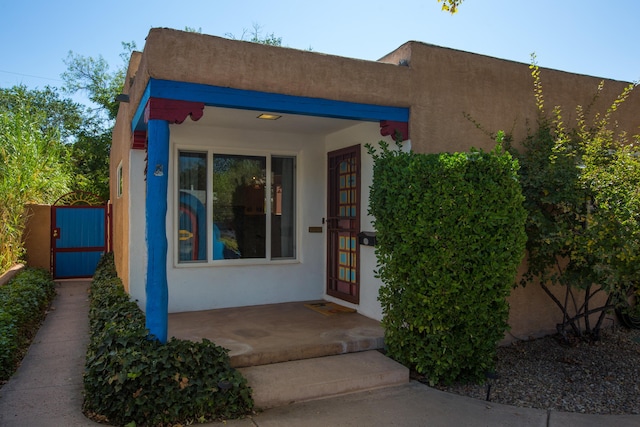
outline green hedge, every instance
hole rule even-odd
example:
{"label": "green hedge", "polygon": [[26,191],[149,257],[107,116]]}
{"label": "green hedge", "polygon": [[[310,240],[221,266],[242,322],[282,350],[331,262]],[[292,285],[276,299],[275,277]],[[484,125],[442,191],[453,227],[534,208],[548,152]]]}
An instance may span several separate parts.
{"label": "green hedge", "polygon": [[523,258],[526,238],[524,227],[526,214],[517,174],[517,162],[499,147],[489,154],[478,150],[467,153],[425,155],[391,150],[382,143],[381,155],[368,147],[374,158],[374,177],[370,198],[370,213],[374,216],[377,239],[378,275],[383,282],[379,296],[382,307],[386,346],[391,357],[427,376],[432,383],[460,380],[483,381],[486,373],[493,369],[496,348],[508,326],[508,304],[506,300],[515,281],[517,269]]}
{"label": "green hedge", "polygon": [[13,279],[3,286],[0,286],[0,381],[7,380],[13,373],[39,327],[49,305],[55,295],[55,285],[47,271],[29,268],[18,273]]}
{"label": "green hedge", "polygon": [[90,300],[90,342],[87,353],[84,382],[85,395],[84,412],[89,417],[115,425],[162,426],[240,417],[251,412],[253,407],[250,388],[239,372],[230,367],[227,351],[209,341],[193,342],[173,339],[164,344],[150,338],[145,326],[144,315],[135,302],[130,300],[115,272],[112,255],[107,253],[100,262],[91,285]]}

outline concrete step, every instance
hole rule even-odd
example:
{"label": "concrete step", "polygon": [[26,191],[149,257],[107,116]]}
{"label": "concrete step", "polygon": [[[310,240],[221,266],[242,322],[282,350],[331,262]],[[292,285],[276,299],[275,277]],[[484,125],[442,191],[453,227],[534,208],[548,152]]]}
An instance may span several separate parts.
{"label": "concrete step", "polygon": [[[258,366],[307,359],[319,358],[350,353],[384,349],[384,333],[381,327],[357,327],[347,330],[331,330],[299,339],[286,338],[281,340],[274,340],[273,344],[255,348],[239,348],[235,346],[229,353],[231,366],[236,368]],[[225,346],[225,342],[220,345]]]}
{"label": "concrete step", "polygon": [[254,401],[257,408],[266,409],[302,401],[312,400],[354,392],[404,384],[409,382],[409,370],[376,350],[338,355],[241,368],[239,370],[247,379],[250,387],[252,388]]}

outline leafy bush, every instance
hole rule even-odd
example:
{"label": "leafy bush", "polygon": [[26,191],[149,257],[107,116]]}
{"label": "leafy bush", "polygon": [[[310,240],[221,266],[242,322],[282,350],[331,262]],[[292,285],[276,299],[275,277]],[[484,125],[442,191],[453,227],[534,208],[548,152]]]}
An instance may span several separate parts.
{"label": "leafy bush", "polygon": [[9,282],[5,285],[0,287],[0,381],[8,379],[13,373],[25,350],[38,329],[47,308],[55,295],[55,285],[47,271],[29,268],[20,272]]}
{"label": "leafy bush", "polygon": [[374,178],[371,190],[369,211],[374,216],[377,239],[378,275],[383,282],[379,296],[382,305],[386,344],[391,357],[427,376],[432,383],[459,380],[481,381],[493,367],[497,344],[508,327],[508,304],[506,300],[514,283],[518,267],[523,258],[525,242],[523,198],[517,176],[517,162],[499,147],[490,153],[475,151],[467,153],[428,155],[389,150],[386,144],[382,143],[381,155],[369,148],[374,158]]}
{"label": "leafy bush", "polygon": [[90,417],[113,424],[122,425],[133,422],[138,426],[160,426],[194,422],[204,422],[217,419],[238,417],[251,412],[253,405],[249,387],[240,373],[230,367],[227,351],[207,340],[198,343],[173,339],[164,344],[150,338],[145,326],[144,314],[129,298],[116,275],[111,254],[106,254],[99,263],[91,286],[90,307],[90,328],[91,340],[88,348],[84,382],[85,394],[84,411]]}
{"label": "leafy bush", "polygon": [[50,203],[66,192],[69,179],[66,164],[67,150],[61,139],[56,119],[50,110],[41,107],[40,101],[44,98],[53,100],[56,96],[48,89],[41,91],[29,91],[23,86],[7,89],[0,88],[0,201],[0,271],[5,271],[20,260],[24,254],[23,233],[29,216],[24,206],[28,203]]}
{"label": "leafy bush", "polygon": [[[628,84],[604,112],[591,112],[604,87],[603,81],[598,85],[591,103],[585,107],[576,106],[576,125],[567,126],[560,107],[554,107],[550,114],[545,112],[541,74],[533,55],[532,72],[538,116],[537,124],[520,145],[521,150],[510,149],[521,165],[520,176],[528,217],[526,225],[528,258],[527,270],[521,284],[538,283],[562,313],[562,321],[557,324],[557,330],[566,340],[569,327],[572,335],[586,339],[598,339],[606,315],[614,307],[624,307],[640,281],[640,160],[637,147],[640,135],[630,136],[618,130],[613,115],[631,94],[636,85]],[[556,295],[552,290],[561,286],[565,295]]]}

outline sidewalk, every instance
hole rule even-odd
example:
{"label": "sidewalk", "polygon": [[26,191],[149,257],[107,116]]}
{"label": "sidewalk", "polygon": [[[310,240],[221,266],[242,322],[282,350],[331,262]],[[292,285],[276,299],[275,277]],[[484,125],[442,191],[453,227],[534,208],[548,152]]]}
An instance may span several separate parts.
{"label": "sidewalk", "polygon": [[81,412],[83,383],[82,377],[88,336],[88,294],[89,280],[82,281],[66,281],[57,283],[57,294],[49,312],[20,367],[7,384],[0,389],[0,425],[4,427],[21,427],[100,426],[85,418]]}
{"label": "sidewalk", "polygon": [[[640,416],[608,416],[575,414],[507,406],[459,396],[432,389],[416,382],[405,385],[296,404],[272,409],[246,419],[205,424],[209,426],[254,427],[325,426],[520,426],[558,427],[640,426]],[[65,281],[58,284],[58,294],[47,317],[20,368],[0,391],[0,427],[102,426],[85,418],[81,412],[82,400],[82,375],[88,335],[88,302],[87,297],[88,281]]]}

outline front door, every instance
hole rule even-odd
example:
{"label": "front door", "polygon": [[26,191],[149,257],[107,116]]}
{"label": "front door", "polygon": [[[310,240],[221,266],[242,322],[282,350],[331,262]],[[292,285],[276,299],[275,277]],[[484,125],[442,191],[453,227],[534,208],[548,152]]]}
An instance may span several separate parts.
{"label": "front door", "polygon": [[328,193],[327,234],[328,238],[327,271],[327,294],[354,303],[359,303],[359,257],[358,234],[360,230],[360,144],[328,153]]}

